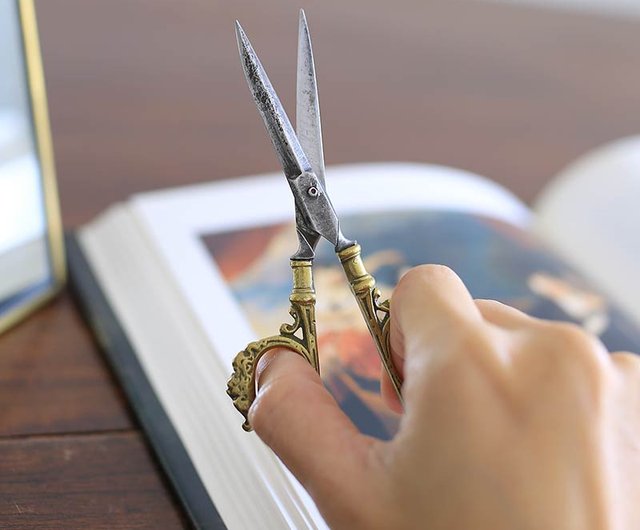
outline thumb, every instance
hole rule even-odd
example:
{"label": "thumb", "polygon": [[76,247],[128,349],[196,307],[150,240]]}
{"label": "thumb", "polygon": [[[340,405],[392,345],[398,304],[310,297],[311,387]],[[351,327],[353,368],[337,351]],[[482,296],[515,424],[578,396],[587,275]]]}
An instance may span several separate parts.
{"label": "thumb", "polygon": [[328,503],[335,504],[340,497],[344,503],[356,501],[347,498],[363,484],[370,469],[370,447],[378,442],[361,434],[325,388],[315,370],[298,354],[286,349],[275,349],[266,353],[261,359],[257,368],[258,394],[249,412],[249,420],[258,436],[274,451],[309,492],[322,510],[322,505]]}

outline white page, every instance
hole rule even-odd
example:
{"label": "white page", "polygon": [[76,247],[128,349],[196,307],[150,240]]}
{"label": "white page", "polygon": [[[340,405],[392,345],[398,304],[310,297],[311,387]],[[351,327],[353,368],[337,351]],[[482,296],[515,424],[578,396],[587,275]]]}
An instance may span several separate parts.
{"label": "white page", "polygon": [[535,231],[559,253],[569,263],[590,278],[636,321],[640,323],[640,282],[636,281],[637,272],[640,265],[640,136],[619,140],[584,156],[561,173],[547,188],[534,209],[536,213]]}
{"label": "white page", "polygon": [[209,495],[214,501],[219,514],[230,528],[257,528],[263,526],[270,528],[313,528],[307,514],[296,508],[297,496],[293,500],[280,466],[273,455],[254,434],[227,428],[237,420],[237,413],[224,393],[227,376],[216,364],[214,355],[199,325],[191,316],[188,305],[152,246],[131,210],[116,204],[80,232],[80,241],[97,279],[131,344],[151,386],[179,436]]}

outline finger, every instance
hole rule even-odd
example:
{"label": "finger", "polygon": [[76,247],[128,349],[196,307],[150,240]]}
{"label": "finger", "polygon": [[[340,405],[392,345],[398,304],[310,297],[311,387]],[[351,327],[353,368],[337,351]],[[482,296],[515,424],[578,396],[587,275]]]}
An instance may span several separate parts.
{"label": "finger", "polygon": [[611,358],[618,382],[618,397],[616,409],[619,418],[620,432],[629,432],[628,440],[632,440],[637,439],[637,432],[640,425],[640,355],[628,352],[615,352],[611,354]]}
{"label": "finger", "polygon": [[286,349],[277,349],[269,352],[263,356],[257,370],[259,392],[249,412],[250,422],[257,434],[280,458],[320,505],[335,495],[349,496],[349,485],[366,482],[366,476],[369,471],[370,447],[377,442],[360,434],[323,385],[317,373],[300,355]]}
{"label": "finger", "polygon": [[461,279],[450,268],[434,265],[425,265],[412,269],[401,278],[393,293],[391,307],[390,337],[392,353],[396,366],[404,359],[408,359],[412,353],[427,354],[443,350],[443,345],[466,326],[483,322],[481,314]]}
{"label": "finger", "polygon": [[517,309],[495,300],[477,299],[475,303],[483,318],[488,322],[494,325],[507,329],[514,329],[531,324],[536,320],[518,309]]}
{"label": "finger", "polygon": [[393,384],[390,379],[385,368],[381,366],[381,378],[380,376],[381,393],[383,400],[390,410],[399,414],[403,413],[403,406]]}
{"label": "finger", "polygon": [[625,379],[635,379],[636,381],[640,380],[640,355],[625,351],[618,351],[610,354],[611,361],[619,373],[623,375]]}

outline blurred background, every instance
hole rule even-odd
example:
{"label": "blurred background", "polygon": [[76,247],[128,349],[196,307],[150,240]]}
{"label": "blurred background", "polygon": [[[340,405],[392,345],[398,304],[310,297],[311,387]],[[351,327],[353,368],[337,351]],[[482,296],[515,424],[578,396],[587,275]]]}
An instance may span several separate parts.
{"label": "blurred background", "polygon": [[537,5],[545,7],[563,9],[570,9],[586,11],[590,11],[601,14],[619,16],[631,15],[634,16],[640,16],[640,3],[636,0],[538,0],[496,0],[499,1],[511,2],[519,4],[526,4]]}
{"label": "blurred background", "polygon": [[239,19],[253,42],[289,112],[293,114],[298,7],[306,8],[316,55],[327,164],[364,161],[401,160],[447,164],[478,172],[507,186],[524,199],[531,202],[546,181],[577,156],[605,142],[640,131],[640,33],[637,19],[624,14],[634,10],[635,2],[549,1],[410,0],[388,1],[350,0],[243,2],[212,0],[41,0],[37,2],[65,224],[72,227],[87,221],[109,204],[140,190],[270,171],[279,169],[244,82],[237,54],[232,21]]}

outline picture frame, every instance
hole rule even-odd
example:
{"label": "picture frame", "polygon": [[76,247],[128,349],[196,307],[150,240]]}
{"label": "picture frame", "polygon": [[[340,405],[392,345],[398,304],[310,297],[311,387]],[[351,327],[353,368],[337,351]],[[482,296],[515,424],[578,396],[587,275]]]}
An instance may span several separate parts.
{"label": "picture frame", "polygon": [[47,281],[36,287],[7,307],[0,314],[0,334],[22,320],[57,294],[65,283],[66,273],[63,233],[56,180],[54,159],[49,120],[47,100],[35,9],[34,0],[14,0],[21,39],[22,60],[28,96],[32,136],[41,179],[42,203],[44,210],[49,275]]}

